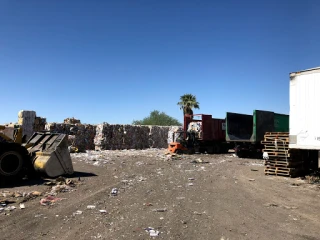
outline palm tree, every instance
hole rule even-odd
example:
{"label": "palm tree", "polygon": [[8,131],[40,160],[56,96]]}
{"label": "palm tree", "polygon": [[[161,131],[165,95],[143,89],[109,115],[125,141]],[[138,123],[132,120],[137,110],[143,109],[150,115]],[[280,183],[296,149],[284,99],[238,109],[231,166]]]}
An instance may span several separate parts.
{"label": "palm tree", "polygon": [[180,101],[176,104],[179,105],[181,110],[183,110],[183,114],[185,115],[186,113],[186,107],[189,103],[190,108],[193,109],[200,109],[199,104],[196,99],[196,96],[191,94],[185,94],[181,96],[180,97]]}

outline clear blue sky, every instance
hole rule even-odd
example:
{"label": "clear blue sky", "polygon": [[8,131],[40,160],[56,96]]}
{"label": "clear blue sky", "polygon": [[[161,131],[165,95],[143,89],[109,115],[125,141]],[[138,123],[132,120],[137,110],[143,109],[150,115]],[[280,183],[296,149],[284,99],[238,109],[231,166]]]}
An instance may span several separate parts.
{"label": "clear blue sky", "polygon": [[35,110],[39,116],[46,117],[49,122],[62,122],[64,118],[71,117],[79,118],[83,123],[131,123],[133,119],[139,120],[145,117],[153,110],[163,111],[181,121],[182,114],[177,105],[180,96],[186,93],[195,94],[200,104],[200,109],[194,113],[206,113],[222,119],[227,111],[251,114],[254,109],[266,110],[289,114],[289,73],[295,71],[319,66],[320,56],[320,1],[284,1],[269,0],[265,1],[198,1],[150,0],[104,1],[100,0],[32,1],[0,0],[0,58],[1,108],[0,123],[16,121],[18,110]]}

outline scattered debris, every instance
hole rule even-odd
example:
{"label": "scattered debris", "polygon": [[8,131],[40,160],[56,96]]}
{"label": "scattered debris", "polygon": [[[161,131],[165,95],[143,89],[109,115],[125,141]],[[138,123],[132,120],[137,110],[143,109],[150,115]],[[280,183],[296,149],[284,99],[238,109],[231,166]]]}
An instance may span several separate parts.
{"label": "scattered debris", "polygon": [[204,214],[196,211],[195,211],[194,214],[197,215],[201,215]]}
{"label": "scattered debris", "polygon": [[301,185],[302,184],[296,183],[291,183],[290,185],[293,187],[297,187]]}
{"label": "scattered debris", "polygon": [[11,211],[16,209],[16,207],[14,206],[9,206],[3,209],[6,211]]}
{"label": "scattered debris", "polygon": [[158,209],[154,209],[151,211],[156,212],[165,212],[168,210],[165,208],[160,208]]}
{"label": "scattered debris", "polygon": [[107,210],[99,210],[100,213],[107,213]]}
{"label": "scattered debris", "polygon": [[153,206],[153,204],[151,203],[146,203],[142,205],[149,206]]}
{"label": "scattered debris", "polygon": [[273,203],[268,203],[264,205],[267,207],[277,207],[280,205]]}
{"label": "scattered debris", "polygon": [[25,209],[25,206],[22,202],[20,205],[20,209]]}
{"label": "scattered debris", "polygon": [[197,159],[196,159],[190,162],[193,163],[209,163],[209,161],[204,161],[199,158]]}
{"label": "scattered debris", "polygon": [[88,204],[87,209],[91,209],[92,210],[96,208],[96,206],[94,205],[89,205]]}
{"label": "scattered debris", "polygon": [[177,200],[181,200],[186,198],[185,197],[176,197]]}
{"label": "scattered debris", "polygon": [[64,192],[68,192],[74,190],[73,188],[65,184],[61,185],[59,185],[53,186],[49,194],[52,195],[57,195],[57,193]]}
{"label": "scattered debris", "polygon": [[58,198],[50,195],[45,198],[43,198],[40,200],[40,204],[45,206],[47,205],[51,205],[58,201],[63,200],[63,198]]}
{"label": "scattered debris", "polygon": [[81,215],[83,212],[79,210],[77,210],[77,211],[72,214],[74,215]]}
{"label": "scattered debris", "polygon": [[118,193],[118,189],[117,188],[113,188],[111,191],[111,195],[113,196],[117,196]]}
{"label": "scattered debris", "polygon": [[145,229],[146,231],[147,232],[148,232],[151,237],[154,237],[159,236],[160,232],[151,227],[149,227]]}

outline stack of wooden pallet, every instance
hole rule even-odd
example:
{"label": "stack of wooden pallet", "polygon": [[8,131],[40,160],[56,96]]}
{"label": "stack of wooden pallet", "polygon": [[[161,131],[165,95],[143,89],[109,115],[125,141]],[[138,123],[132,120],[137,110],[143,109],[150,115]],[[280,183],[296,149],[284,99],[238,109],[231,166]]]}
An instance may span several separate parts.
{"label": "stack of wooden pallet", "polygon": [[289,133],[285,132],[267,132],[264,137],[264,141],[260,142],[264,145],[264,148],[265,172],[266,175],[271,175],[291,177],[296,177],[300,175],[303,171],[303,163],[299,157],[295,152],[289,150]]}

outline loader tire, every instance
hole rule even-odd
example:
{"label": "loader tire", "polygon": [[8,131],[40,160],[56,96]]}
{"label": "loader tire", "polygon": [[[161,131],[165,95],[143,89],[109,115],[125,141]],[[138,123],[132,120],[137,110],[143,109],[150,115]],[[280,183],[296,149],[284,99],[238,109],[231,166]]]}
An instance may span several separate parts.
{"label": "loader tire", "polygon": [[0,178],[6,180],[6,182],[10,182],[17,179],[22,178],[22,177],[25,172],[28,155],[27,154],[27,150],[23,147],[17,144],[1,144],[0,148],[1,146],[2,151],[0,151]]}
{"label": "loader tire", "polygon": [[22,155],[18,152],[14,151],[9,151],[2,153],[0,157],[0,174],[6,177],[14,176],[19,174],[23,167],[23,159]]}

